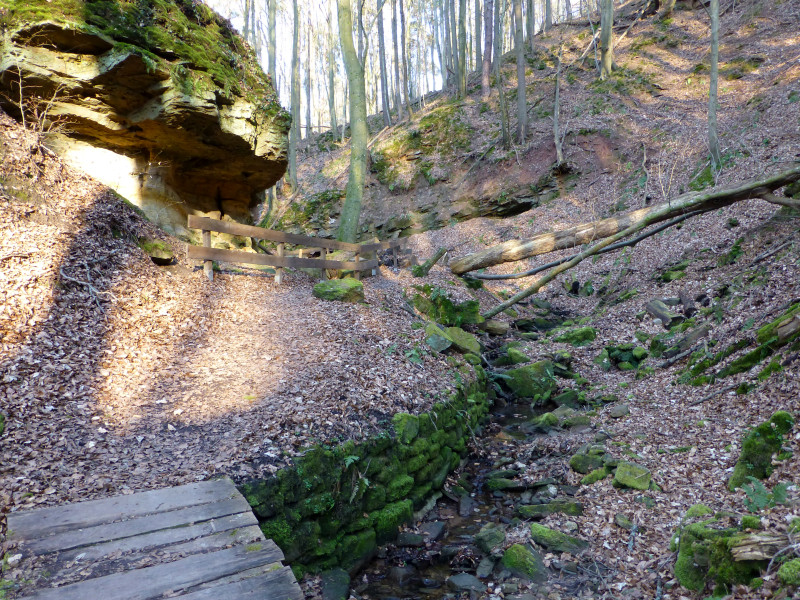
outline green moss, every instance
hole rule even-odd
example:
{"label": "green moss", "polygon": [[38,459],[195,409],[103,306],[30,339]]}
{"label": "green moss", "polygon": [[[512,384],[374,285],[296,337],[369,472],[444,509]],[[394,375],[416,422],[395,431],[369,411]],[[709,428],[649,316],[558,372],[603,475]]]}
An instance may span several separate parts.
{"label": "green moss", "polygon": [[541,415],[533,419],[532,419],[531,423],[539,427],[555,427],[559,425],[559,420],[557,416],[550,412]]}
{"label": "green moss", "polygon": [[762,528],[762,523],[760,518],[754,515],[744,515],[741,521],[741,525],[743,529],[752,529],[756,530]]}
{"label": "green moss", "polygon": [[728,483],[729,490],[733,490],[741,486],[746,480],[748,476],[764,479],[772,472],[772,457],[780,451],[783,443],[783,435],[787,434],[793,427],[794,421],[791,415],[784,411],[777,411],[770,419],[751,430],[745,437],[742,444],[742,451]]}
{"label": "green moss", "polygon": [[538,519],[548,515],[561,513],[571,516],[579,516],[583,514],[583,506],[580,502],[567,500],[554,500],[545,504],[520,505],[517,510],[521,517],[527,518]]}
{"label": "green moss", "polygon": [[372,529],[365,529],[363,531],[343,537],[338,548],[337,555],[339,564],[346,569],[361,562],[374,553],[377,547],[376,532]]}
{"label": "green moss", "polygon": [[427,285],[415,286],[420,293],[414,294],[413,301],[415,308],[441,325],[459,327],[465,324],[478,324],[484,320],[480,315],[478,301],[472,300],[459,303],[455,303],[451,300],[446,291],[440,288]]}
{"label": "green moss", "polygon": [[403,524],[411,522],[413,515],[412,508],[412,501],[409,499],[387,505],[386,507],[379,511],[372,513],[371,517],[376,537],[377,543],[384,543],[393,540],[397,535],[399,526]]}
{"label": "green moss", "polygon": [[780,362],[776,360],[772,360],[760,371],[757,377],[758,380],[763,382],[770,378],[774,374],[780,372],[782,369]]}
{"label": "green moss", "polygon": [[506,568],[514,575],[535,582],[543,582],[547,580],[547,572],[542,560],[539,556],[528,548],[520,544],[514,544],[505,550],[502,560],[502,564]]}
{"label": "green moss", "polygon": [[606,456],[605,451],[600,447],[591,447],[593,448],[584,449],[578,452],[571,457],[569,463],[571,468],[577,473],[586,474],[603,466]]}
{"label": "green moss", "polygon": [[414,484],[414,478],[407,475],[403,475],[392,480],[387,487],[387,499],[389,502],[393,502],[407,496]]}
{"label": "green moss", "polygon": [[584,346],[590,343],[596,339],[597,333],[593,327],[583,327],[567,331],[555,338],[556,339],[553,341],[567,343],[577,347]]}
{"label": "green moss", "polygon": [[785,585],[793,587],[800,587],[800,558],[796,558],[783,564],[778,571],[778,576],[781,582]]}
{"label": "green moss", "polygon": [[549,396],[556,388],[553,363],[549,361],[540,361],[526,366],[508,370],[504,374],[509,378],[502,381],[517,398],[533,398],[539,396]]}
{"label": "green moss", "polygon": [[[189,0],[154,0],[147,2],[136,0],[63,0],[45,3],[22,0],[10,0],[5,3],[6,10],[0,16],[0,25],[6,28],[49,20],[69,25],[91,34],[100,34],[115,40],[120,52],[135,52],[152,64],[168,65],[164,68],[179,85],[182,78],[191,78],[187,85],[214,88],[227,98],[237,93],[254,102],[268,115],[283,113],[269,78],[259,67],[254,53],[246,46],[228,23],[202,3]],[[183,64],[189,65],[191,70],[184,68]]]}
{"label": "green moss", "polygon": [[398,413],[393,417],[392,421],[395,431],[396,438],[400,443],[409,444],[416,438],[419,432],[419,419],[417,416],[404,413]]}
{"label": "green moss", "polygon": [[800,303],[796,303],[789,308],[785,313],[776,319],[758,329],[757,336],[757,340],[761,345],[772,341],[777,337],[777,330],[780,325],[795,316],[800,314]]}
{"label": "green moss", "polygon": [[612,472],[609,468],[604,466],[593,470],[580,480],[581,485],[590,485],[607,477]]}
{"label": "green moss", "polygon": [[568,552],[572,554],[576,554],[588,547],[588,543],[582,540],[568,535],[533,522],[530,526],[531,536],[532,540],[539,545],[544,547],[553,552]]}
{"label": "green moss", "polygon": [[646,490],[650,488],[651,480],[652,476],[649,470],[636,464],[625,461],[621,461],[617,466],[613,483],[615,487],[631,488],[641,490]]}
{"label": "green moss", "polygon": [[689,508],[685,514],[685,519],[695,519],[714,514],[714,511],[707,506],[703,504],[695,504]]}

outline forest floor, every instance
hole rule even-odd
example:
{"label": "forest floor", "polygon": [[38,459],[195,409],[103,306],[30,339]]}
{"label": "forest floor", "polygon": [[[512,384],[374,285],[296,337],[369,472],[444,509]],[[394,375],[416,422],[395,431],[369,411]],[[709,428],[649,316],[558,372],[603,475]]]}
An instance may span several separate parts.
{"label": "forest floor", "polygon": [[[0,528],[7,512],[179,484],[223,474],[240,481],[274,472],[294,454],[315,442],[365,438],[398,411],[421,412],[456,385],[445,359],[424,349],[424,329],[416,329],[403,294],[422,281],[382,266],[382,277],[365,279],[366,305],[322,303],[311,296],[312,278],[291,272],[280,287],[261,270],[226,270],[209,283],[178,242],[168,238],[107,189],[49,156],[34,133],[1,114],[0,217],[0,411],[7,417],[0,447]],[[650,469],[662,491],[651,493],[656,509],[648,509],[606,480],[581,488],[578,497],[587,507],[582,517],[570,517],[598,560],[609,567],[603,597],[654,598],[661,581],[663,600],[681,600],[692,595],[675,584],[668,541],[688,507],[700,501],[715,509],[743,513],[743,492],[729,493],[725,481],[738,457],[744,433],[779,409],[800,415],[800,374],[795,350],[776,354],[781,369],[760,382],[757,368],[701,387],[676,382],[687,361],[663,368],[651,357],[644,372],[603,371],[593,360],[606,345],[650,339],[665,329],[641,312],[647,299],[706,295],[716,310],[702,318],[717,349],[754,337],[756,329],[800,299],[800,236],[797,217],[762,201],[747,201],[695,219],[623,252],[585,262],[569,274],[580,282],[611,290],[604,296],[573,297],[555,282],[539,295],[571,318],[588,318],[599,334],[591,344],[577,348],[548,339],[521,342],[521,350],[534,358],[561,348],[572,353],[574,369],[599,393],[616,393],[630,408],[630,415],[613,420],[609,407],[598,409],[590,431],[544,437],[516,449],[526,482],[550,476],[574,485],[581,478],[566,465],[570,455],[602,430],[611,434],[615,448]],[[665,38],[642,47],[627,69],[663,64],[656,79],[627,97],[607,100],[612,110],[587,111],[598,99],[579,82],[567,84],[563,108],[572,129],[614,130],[610,143],[586,144],[568,136],[567,158],[583,176],[563,183],[559,198],[509,219],[475,219],[409,238],[416,255],[422,260],[444,245],[454,258],[507,239],[524,237],[615,213],[624,194],[631,209],[675,195],[702,167],[705,133],[704,88],[694,82],[693,69],[705,59],[705,25],[694,12],[678,12],[666,32],[644,23],[619,47],[621,56],[638,40]],[[764,58],[758,67],[721,87],[721,137],[731,161],[717,182],[723,186],[785,168],[800,156],[798,106],[791,93],[800,93],[800,37],[797,33],[797,2],[786,2],[755,16],[746,2],[724,16],[723,58],[732,62],[746,43],[747,54]],[[536,278],[487,283],[485,290],[469,291],[440,264],[424,282],[449,291],[455,299],[477,298],[487,310],[503,295],[531,284]],[[796,428],[786,443],[792,457],[778,463],[766,486],[799,481],[800,435]],[[177,252],[177,265],[157,268],[135,243],[142,236],[165,238]],[[769,530],[786,531],[790,518],[800,516],[797,504],[767,508],[758,515]],[[413,208],[412,191],[394,194],[371,186],[364,216],[388,198]],[[773,573],[759,591],[736,587],[731,598],[767,598],[778,589]],[[612,524],[620,511],[642,525],[634,547],[629,550],[630,533]],[[533,124],[531,138],[552,149],[551,122],[544,116]],[[475,101],[467,101],[477,131],[496,127]],[[659,274],[686,259],[683,278],[665,283]],[[492,269],[498,273],[531,268],[536,258]],[[576,28],[570,28],[568,51],[581,53]],[[660,135],[665,141],[643,159],[640,150]],[[309,173],[331,158],[324,155],[305,161]],[[540,155],[533,146],[519,156],[522,163]],[[551,515],[543,522],[558,529],[565,519]],[[560,598],[557,583],[541,597]],[[743,381],[754,387],[745,395],[735,393]],[[649,176],[646,189],[637,185],[643,171]],[[764,261],[760,254],[787,244]],[[473,448],[488,460],[493,449]],[[542,96],[550,93],[550,80],[541,85]],[[558,31],[546,39],[556,45]]]}

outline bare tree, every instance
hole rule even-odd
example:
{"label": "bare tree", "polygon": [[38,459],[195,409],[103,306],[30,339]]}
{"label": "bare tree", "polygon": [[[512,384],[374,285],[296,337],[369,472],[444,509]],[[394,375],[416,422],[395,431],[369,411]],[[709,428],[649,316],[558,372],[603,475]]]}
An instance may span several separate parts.
{"label": "bare tree", "polygon": [[289,181],[293,194],[297,188],[297,145],[300,138],[300,80],[299,57],[299,15],[298,0],[293,0],[293,37],[291,89],[291,108],[292,122],[289,139]]}
{"label": "bare tree", "polygon": [[527,115],[526,92],[526,65],[524,49],[523,24],[522,0],[514,0],[515,42],[517,73],[517,107],[518,117],[517,136],[519,144],[524,144],[527,134]]}
{"label": "bare tree", "polygon": [[467,5],[466,0],[459,0],[458,35],[458,96],[463,99],[466,95],[467,67],[466,37],[466,11]]}
{"label": "bare tree", "polygon": [[474,22],[475,26],[474,45],[475,45],[476,69],[482,68],[483,59],[482,59],[481,36],[481,19],[480,0],[475,0],[475,15]]}
{"label": "bare tree", "polygon": [[384,126],[391,126],[391,119],[389,101],[388,84],[386,66],[384,29],[382,8],[385,0],[376,0],[378,9],[377,16],[378,39],[379,55],[379,64],[381,83],[381,97],[383,110]]}
{"label": "bare tree", "polygon": [[410,117],[412,113],[409,90],[409,72],[407,56],[407,42],[405,16],[404,4],[404,0],[399,0],[399,5],[401,21],[401,34],[402,56],[402,75],[403,87],[402,89],[406,108],[408,116]]}
{"label": "bare tree", "polygon": [[337,236],[340,241],[356,242],[367,164],[367,140],[368,136],[364,71],[363,65],[358,57],[352,36],[353,27],[350,0],[338,0],[338,15],[340,42],[349,85],[349,96],[351,136],[350,140],[351,148],[350,167],[345,199],[342,209]]}
{"label": "bare tree", "polygon": [[[335,0],[330,0],[330,8],[328,18],[328,39],[329,43],[328,62],[328,98],[330,121],[331,128],[335,136],[338,131],[338,127],[336,111],[336,103],[335,80],[336,71],[335,50],[335,46],[333,32],[333,18],[334,14]],[[277,0],[271,0],[273,3]]]}
{"label": "bare tree", "polygon": [[490,72],[492,60],[493,36],[493,22],[494,0],[484,0],[484,43],[485,43],[482,68],[482,76],[481,80],[482,88],[482,95],[484,99],[488,99],[490,92]]}
{"label": "bare tree", "polygon": [[601,0],[601,31],[600,35],[601,49],[600,80],[604,80],[611,74],[614,60],[613,55],[613,29],[614,13],[613,0]]}
{"label": "bare tree", "polygon": [[718,171],[721,167],[721,159],[717,128],[718,81],[719,28],[719,0],[711,0],[710,8],[711,28],[710,83],[708,113],[708,141],[711,160],[713,168]]}
{"label": "bare tree", "polygon": [[395,106],[398,116],[398,120],[402,120],[403,111],[402,111],[400,79],[400,56],[398,42],[396,10],[396,0],[392,0],[392,17],[391,21],[392,25],[392,29],[394,56],[394,70],[395,80],[394,84],[395,98]]}

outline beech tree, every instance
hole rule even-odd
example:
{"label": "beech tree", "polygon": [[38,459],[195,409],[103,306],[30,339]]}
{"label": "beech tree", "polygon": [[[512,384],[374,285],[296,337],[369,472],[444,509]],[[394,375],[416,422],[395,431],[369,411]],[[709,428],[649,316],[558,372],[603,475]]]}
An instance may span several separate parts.
{"label": "beech tree", "polygon": [[610,76],[613,65],[613,38],[612,34],[614,14],[613,0],[601,0],[601,32],[600,36],[601,50],[600,79],[603,80]]}
{"label": "beech tree", "polygon": [[517,72],[517,109],[518,117],[517,136],[519,144],[524,144],[527,134],[526,80],[525,75],[526,65],[524,49],[523,28],[522,0],[514,0],[515,41]]}
{"label": "beech tree", "polygon": [[492,60],[493,38],[493,22],[494,0],[484,0],[484,42],[485,44],[483,58],[481,83],[482,85],[482,95],[484,99],[488,98],[490,91],[490,72]]}
{"label": "beech tree", "polygon": [[719,33],[719,0],[711,0],[710,8],[711,28],[710,83],[708,113],[708,141],[711,161],[713,169],[717,171],[721,168],[721,159],[719,143],[717,131],[718,73]]}
{"label": "beech tree", "polygon": [[367,145],[368,137],[365,82],[363,65],[357,54],[352,35],[353,24],[350,0],[338,0],[338,17],[340,44],[348,80],[351,136],[350,140],[351,150],[349,174],[345,200],[342,208],[337,236],[340,241],[357,242],[358,227],[367,165]]}
{"label": "beech tree", "polygon": [[297,146],[300,135],[300,81],[299,58],[299,17],[298,0],[293,0],[293,17],[294,25],[293,30],[291,92],[291,111],[292,121],[289,138],[289,157],[288,174],[290,186],[293,194],[297,188]]}

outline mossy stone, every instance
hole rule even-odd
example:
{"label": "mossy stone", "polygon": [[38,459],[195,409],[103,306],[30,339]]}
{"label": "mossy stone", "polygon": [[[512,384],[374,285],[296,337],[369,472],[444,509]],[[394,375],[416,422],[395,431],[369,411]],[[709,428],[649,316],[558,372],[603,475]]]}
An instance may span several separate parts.
{"label": "mossy stone", "polygon": [[580,480],[581,485],[590,485],[607,477],[611,472],[610,468],[605,467],[601,467],[593,470]]}
{"label": "mossy stone", "polygon": [[591,426],[591,420],[589,416],[583,415],[577,415],[566,418],[562,421],[561,426],[566,429],[581,428],[587,428]]}
{"label": "mossy stone", "polygon": [[514,576],[528,580],[537,583],[544,583],[547,579],[547,573],[542,559],[538,553],[521,544],[514,544],[505,550],[502,560],[502,565],[510,571]]}
{"label": "mossy stone", "polygon": [[762,528],[762,524],[761,520],[758,516],[752,515],[744,515],[741,521],[741,525],[743,529],[748,529],[757,530]]}
{"label": "mossy stone", "polygon": [[480,354],[481,348],[480,344],[474,335],[465,331],[459,327],[447,327],[445,330],[446,337],[452,342],[454,348],[463,353],[471,353],[476,355]]}
{"label": "mossy stone", "polygon": [[406,499],[388,505],[384,508],[371,514],[371,517],[376,536],[377,542],[381,544],[394,540],[397,535],[399,526],[403,524],[411,522],[413,518],[413,508],[411,499]]}
{"label": "mossy stone", "polygon": [[479,311],[479,304],[477,300],[472,300],[459,303],[454,303],[442,289],[428,285],[416,286],[420,293],[415,294],[412,301],[416,309],[436,322],[446,326],[460,326],[466,324],[479,324],[485,321]]}
{"label": "mossy stone", "polygon": [[651,472],[646,468],[631,462],[625,461],[621,461],[617,466],[613,482],[615,487],[629,488],[641,490],[645,490],[649,489],[652,478]]}
{"label": "mossy stone", "polygon": [[576,472],[582,474],[587,474],[599,468],[603,467],[604,461],[604,455],[600,454],[590,454],[587,452],[579,452],[572,456],[569,462],[571,468]]}
{"label": "mossy stone", "polygon": [[354,565],[361,564],[373,554],[377,548],[376,532],[372,529],[364,529],[366,530],[343,537],[337,551],[337,558],[340,565],[344,568],[349,569]]}
{"label": "mossy stone", "polygon": [[408,475],[403,475],[391,481],[387,487],[387,493],[386,495],[387,501],[392,502],[406,497],[414,485],[414,478]]}
{"label": "mossy stone", "polygon": [[553,363],[549,361],[539,361],[526,366],[508,370],[504,373],[511,379],[505,380],[502,381],[517,398],[532,398],[543,395],[552,393],[556,388],[555,382],[553,376]]}
{"label": "mossy stone", "polygon": [[584,346],[589,344],[597,338],[597,331],[592,327],[581,327],[567,331],[555,338],[556,342],[568,343],[577,347]]}
{"label": "mossy stone", "polygon": [[514,347],[510,347],[506,353],[509,360],[509,364],[521,364],[529,362],[530,358],[526,354]]}
{"label": "mossy stone", "polygon": [[485,483],[488,490],[495,491],[524,491],[527,487],[522,483],[518,481],[502,478],[494,478],[489,480]]}
{"label": "mossy stone", "polygon": [[796,558],[785,563],[779,568],[778,573],[779,580],[785,585],[792,587],[800,587],[800,558]]}
{"label": "mossy stone", "polygon": [[315,285],[312,291],[313,296],[320,299],[328,301],[337,301],[353,303],[364,302],[364,297],[363,286],[362,282],[352,278],[347,278],[324,281],[320,282]]}
{"label": "mossy stone", "polygon": [[567,406],[576,410],[580,405],[579,393],[573,389],[569,389],[553,397],[553,402],[558,406]]}
{"label": "mossy stone", "polygon": [[169,245],[164,241],[153,238],[145,238],[138,239],[140,248],[150,257],[154,264],[161,266],[166,266],[171,264],[174,259],[174,253]]}
{"label": "mossy stone", "polygon": [[445,334],[443,329],[436,324],[430,323],[426,328],[426,344],[436,352],[441,353],[443,352],[452,346],[452,342]]}
{"label": "mossy stone", "polygon": [[517,508],[518,514],[524,518],[535,519],[541,519],[548,515],[561,513],[571,516],[579,516],[583,514],[583,504],[579,502],[569,500],[557,499],[544,504],[522,505]]}
{"label": "mossy stone", "polygon": [[480,531],[475,536],[475,544],[487,555],[491,554],[494,549],[502,545],[505,541],[506,537],[505,528],[494,523],[487,523],[481,527]]}
{"label": "mossy stone", "polygon": [[548,428],[557,427],[559,423],[558,417],[554,414],[550,412],[547,412],[531,420],[532,424],[538,427]]}
{"label": "mossy stone", "polygon": [[530,523],[531,537],[535,543],[546,548],[551,551],[556,552],[568,552],[572,554],[576,554],[588,547],[588,542],[568,535],[541,525],[537,523]]}
{"label": "mossy stone", "polygon": [[784,435],[791,431],[794,421],[791,415],[784,411],[777,411],[770,419],[751,430],[745,437],[742,444],[742,451],[727,485],[731,491],[745,484],[749,475],[763,480],[770,475],[773,469],[772,464],[773,456],[781,450]]}
{"label": "mossy stone", "polygon": [[464,355],[464,360],[471,365],[475,366],[481,364],[481,357],[476,354],[468,353]]}
{"label": "mossy stone", "polygon": [[417,436],[419,432],[419,417],[405,413],[397,413],[392,420],[397,440],[404,444],[410,444]]}

